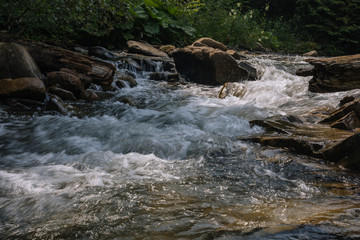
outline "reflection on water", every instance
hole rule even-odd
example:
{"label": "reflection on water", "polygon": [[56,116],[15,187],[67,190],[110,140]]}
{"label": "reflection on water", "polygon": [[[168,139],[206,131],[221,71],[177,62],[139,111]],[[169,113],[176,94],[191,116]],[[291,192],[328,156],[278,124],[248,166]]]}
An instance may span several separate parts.
{"label": "reflection on water", "polygon": [[[342,97],[358,91],[327,94],[314,94],[307,91],[308,79],[292,75],[298,66],[306,64],[301,58],[260,56],[251,60],[264,73],[259,81],[239,83],[242,93],[241,98],[229,96],[224,99],[217,98],[221,87],[209,87],[193,84],[171,86],[166,83],[147,80],[144,74],[138,73],[139,87],[119,90],[114,97],[99,103],[75,103],[76,107],[90,112],[85,118],[53,115],[24,117],[10,115],[0,110],[0,239],[333,239],[360,238],[360,215],[359,176],[317,160],[301,156],[296,156],[279,149],[267,148],[251,143],[236,140],[240,136],[263,131],[257,127],[250,127],[249,120],[287,114],[301,115],[317,107],[335,107]],[[138,107],[132,107],[118,101],[120,96],[132,96]]]}

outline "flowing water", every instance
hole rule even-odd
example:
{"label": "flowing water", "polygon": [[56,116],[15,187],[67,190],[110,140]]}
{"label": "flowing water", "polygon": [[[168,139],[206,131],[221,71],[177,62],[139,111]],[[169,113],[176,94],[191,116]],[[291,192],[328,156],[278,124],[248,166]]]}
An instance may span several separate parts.
{"label": "flowing water", "polygon": [[[79,102],[73,105],[85,112],[86,116],[79,117],[54,114],[37,114],[30,116],[11,115],[0,108],[0,239],[353,239],[360,238],[360,181],[358,175],[319,160],[292,154],[280,149],[264,147],[254,143],[236,140],[241,136],[262,132],[261,127],[250,127],[249,121],[275,116],[304,114],[316,108],[335,108],[342,97],[360,92],[356,91],[326,94],[308,93],[308,77],[298,77],[294,75],[296,69],[306,64],[301,57],[259,55],[250,60],[263,74],[260,80],[238,83],[242,97],[229,96],[224,99],[217,98],[221,87],[212,87],[189,83],[185,84],[173,84],[148,80],[146,72],[135,72],[139,86],[118,90],[107,100],[91,103]],[[137,107],[130,106],[119,101],[124,96],[131,96]]]}

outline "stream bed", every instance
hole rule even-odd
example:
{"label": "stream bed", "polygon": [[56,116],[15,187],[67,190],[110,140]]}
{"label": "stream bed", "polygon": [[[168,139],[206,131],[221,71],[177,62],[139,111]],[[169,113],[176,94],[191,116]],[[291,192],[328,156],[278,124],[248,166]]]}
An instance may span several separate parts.
{"label": "stream bed", "polygon": [[[0,239],[360,239],[360,175],[320,160],[290,153],[282,149],[261,146],[255,143],[237,140],[242,136],[263,132],[263,128],[250,126],[249,121],[287,115],[302,115],[318,108],[335,108],[343,96],[359,94],[360,90],[325,94],[309,93],[308,88],[309,77],[299,77],[294,74],[297,69],[308,64],[300,56],[257,55],[248,60],[263,74],[260,80],[240,83],[241,97],[228,96],[223,99],[218,98],[221,87],[212,87],[191,83],[182,84],[148,80],[147,72],[135,72],[138,87],[118,89],[108,100],[94,102],[77,102],[72,104],[86,113],[82,117],[53,114],[35,114],[29,117],[10,114],[0,107]],[[118,100],[129,95],[134,101],[136,106],[130,106]]]}

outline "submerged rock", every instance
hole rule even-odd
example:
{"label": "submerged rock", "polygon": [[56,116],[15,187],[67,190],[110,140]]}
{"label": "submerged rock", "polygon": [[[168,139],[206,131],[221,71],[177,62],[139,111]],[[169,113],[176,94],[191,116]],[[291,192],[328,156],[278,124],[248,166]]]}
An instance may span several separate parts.
{"label": "submerged rock", "polygon": [[117,78],[120,80],[127,82],[129,84],[130,88],[136,87],[138,84],[137,82],[133,77],[124,75],[121,75]]}
{"label": "submerged rock", "polygon": [[159,72],[154,72],[149,75],[149,77],[151,80],[162,81],[176,82],[180,81],[180,77],[178,73]]}
{"label": "submerged rock", "polygon": [[136,106],[136,104],[132,97],[128,96],[122,96],[117,99],[119,102],[125,103],[123,104],[128,104],[130,106]]}
{"label": "submerged rock", "polygon": [[38,67],[33,59],[24,47],[18,44],[12,43],[0,43],[0,98],[8,98],[12,97],[29,99],[40,100],[44,100],[46,92],[45,85],[41,79],[42,75]]}
{"label": "submerged rock", "polygon": [[360,54],[355,55],[328,58],[318,59],[313,59],[308,62],[314,66],[314,77],[310,80],[309,85],[309,90],[313,92],[320,92],[322,93],[329,92],[346,91],[360,88]]}

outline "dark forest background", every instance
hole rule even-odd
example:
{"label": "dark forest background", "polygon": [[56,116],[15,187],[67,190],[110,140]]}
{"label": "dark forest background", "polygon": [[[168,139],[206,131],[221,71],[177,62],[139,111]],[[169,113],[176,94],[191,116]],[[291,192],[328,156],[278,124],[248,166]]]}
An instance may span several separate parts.
{"label": "dark forest background", "polygon": [[37,40],[60,45],[78,44],[85,45],[100,45],[110,48],[123,48],[128,40],[132,39],[146,41],[153,44],[170,44],[181,46],[188,44],[200,37],[210,37],[237,49],[274,51],[290,53],[300,53],[316,49],[321,55],[339,55],[360,53],[360,0],[199,0],[189,1],[171,0],[40,0],[12,0],[10,1],[0,1],[0,31],[17,34]]}

